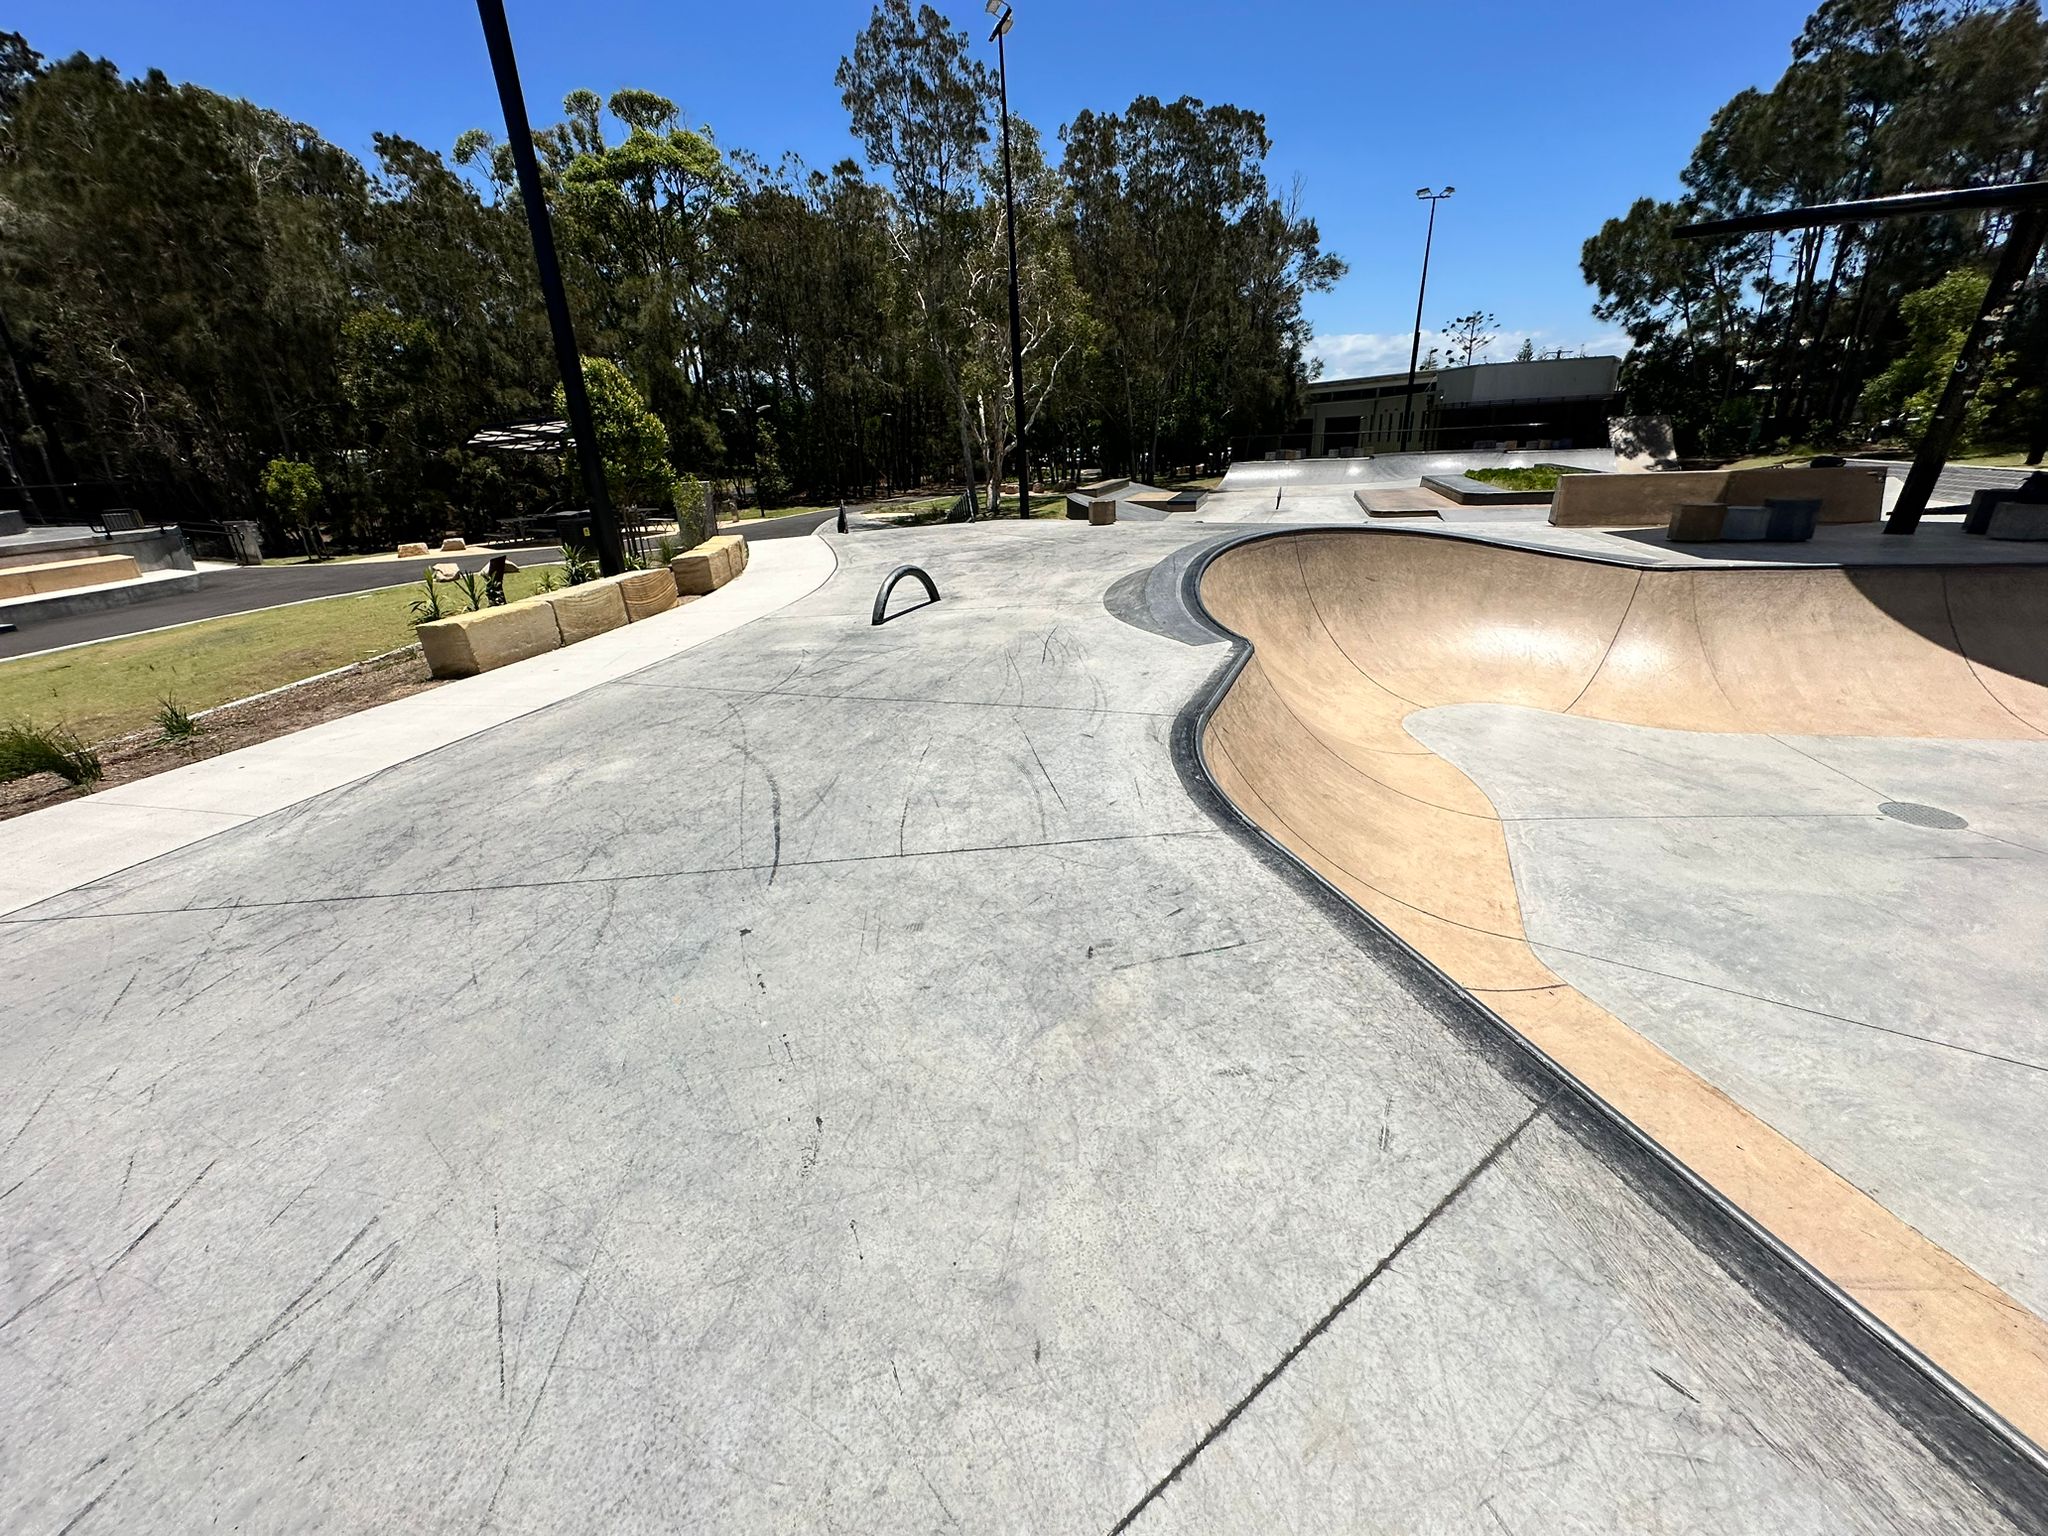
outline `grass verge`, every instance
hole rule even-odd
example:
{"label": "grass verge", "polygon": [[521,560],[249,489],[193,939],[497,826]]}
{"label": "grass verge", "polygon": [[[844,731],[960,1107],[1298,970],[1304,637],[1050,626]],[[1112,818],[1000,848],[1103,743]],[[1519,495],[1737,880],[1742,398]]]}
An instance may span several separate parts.
{"label": "grass verge", "polygon": [[[68,730],[86,742],[98,742],[156,725],[163,700],[175,699],[181,710],[195,712],[380,655],[411,643],[415,636],[409,607],[421,588],[412,584],[236,615],[0,663],[0,720],[32,722]],[[543,566],[515,572],[507,581],[508,601],[540,591]],[[465,608],[456,587],[441,586],[444,611],[452,614]]]}

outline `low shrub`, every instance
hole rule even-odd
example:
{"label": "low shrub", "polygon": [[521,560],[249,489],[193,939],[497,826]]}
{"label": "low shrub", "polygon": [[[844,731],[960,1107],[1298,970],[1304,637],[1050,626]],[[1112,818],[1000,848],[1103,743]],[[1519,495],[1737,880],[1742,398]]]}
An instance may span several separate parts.
{"label": "low shrub", "polygon": [[168,696],[161,699],[156,714],[156,720],[166,740],[177,740],[191,737],[199,729],[192,715]]}
{"label": "low shrub", "polygon": [[28,722],[0,723],[0,781],[10,781],[46,772],[55,774],[75,786],[90,787],[104,776],[99,756],[70,730],[62,727],[43,728]]}

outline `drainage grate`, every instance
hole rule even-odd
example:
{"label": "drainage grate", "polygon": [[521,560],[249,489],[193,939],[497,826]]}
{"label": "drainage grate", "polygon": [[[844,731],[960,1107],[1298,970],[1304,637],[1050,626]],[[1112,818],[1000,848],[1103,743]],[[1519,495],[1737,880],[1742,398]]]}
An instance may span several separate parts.
{"label": "drainage grate", "polygon": [[1888,802],[1880,803],[1878,809],[1884,816],[1922,828],[1952,830],[1967,828],[1969,824],[1965,819],[1951,812],[1927,805],[1910,802]]}

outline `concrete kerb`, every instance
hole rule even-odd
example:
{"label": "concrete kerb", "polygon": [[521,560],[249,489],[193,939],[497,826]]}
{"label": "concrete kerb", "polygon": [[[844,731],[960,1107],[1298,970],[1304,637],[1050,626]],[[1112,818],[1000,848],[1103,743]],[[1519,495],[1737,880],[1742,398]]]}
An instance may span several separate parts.
{"label": "concrete kerb", "polygon": [[1188,794],[1219,826],[1255,853],[1330,917],[1446,1024],[1472,1043],[1691,1235],[1727,1272],[1790,1320],[1819,1352],[1894,1412],[1945,1459],[1997,1494],[2022,1521],[2048,1504],[2048,1455],[1962,1384],[1672,1153],[1420,951],[1330,884],[1235,805],[1214,779],[1203,742],[1207,724],[1255,653],[1251,643],[1213,618],[1200,595],[1203,576],[1214,559],[1246,544],[1288,536],[1300,530],[1275,528],[1215,542],[1189,562],[1181,578],[1181,601],[1193,618],[1228,642],[1231,650],[1175,718],[1170,738],[1176,769]]}
{"label": "concrete kerb", "polygon": [[829,542],[816,536],[772,541],[756,553],[744,576],[709,596],[567,647],[200,762],[19,817],[6,826],[10,858],[0,873],[0,920],[20,910],[540,710],[603,683],[632,675],[806,597],[829,579],[838,562]]}

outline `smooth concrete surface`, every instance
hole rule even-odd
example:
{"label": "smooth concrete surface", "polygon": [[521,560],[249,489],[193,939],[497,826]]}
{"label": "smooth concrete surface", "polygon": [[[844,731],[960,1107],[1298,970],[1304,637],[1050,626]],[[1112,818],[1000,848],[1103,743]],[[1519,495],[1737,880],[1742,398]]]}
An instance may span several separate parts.
{"label": "smooth concrete surface", "polygon": [[[1890,1206],[1888,1188],[1864,1188],[1551,968],[1525,928],[1501,814],[1480,787],[1406,727],[1415,711],[1445,704],[1503,704],[1668,730],[1985,739],[2038,745],[2048,738],[2048,639],[2038,623],[2048,569],[1636,569],[1424,534],[1365,530],[1297,533],[1238,543],[1214,558],[1201,580],[1208,610],[1254,648],[1208,721],[1203,747],[1212,775],[1246,816],[2028,1436],[2048,1442],[2048,1323]],[[1667,864],[1655,918],[1678,924],[1692,888]],[[1716,892],[1722,905],[1763,904],[1777,865],[1754,865],[1758,887]],[[2012,892],[1980,875],[1975,909],[1992,910]]]}
{"label": "smooth concrete surface", "polygon": [[[845,1530],[1488,1530],[1521,1515],[1570,1531],[2015,1531],[2025,1518],[1856,1382],[1487,1043],[1188,796],[1168,749],[1175,719],[1220,655],[1113,614],[1104,593],[1187,544],[1172,524],[1086,529],[1060,521],[849,535],[825,587],[724,637],[0,922],[0,1083],[8,1252],[0,1339],[0,1526],[29,1529],[254,1528]],[[931,570],[947,600],[872,630],[867,609],[883,573],[908,559]],[[659,618],[526,666],[549,666],[659,627]]]}
{"label": "smooth concrete surface", "polygon": [[[1525,931],[1538,956],[1580,991],[1607,1007],[2039,1314],[2048,1315],[2048,1190],[2039,1177],[2037,1140],[2048,1115],[2048,978],[2039,938],[2048,919],[2048,742],[1808,738],[1659,731],[1510,706],[1460,705],[1411,715],[1408,732],[1468,775],[1491,799],[1505,825]],[[1931,804],[1964,817],[1965,829],[1926,829],[1880,813],[1884,803]]]}
{"label": "smooth concrete surface", "polygon": [[[711,596],[578,645],[204,761],[16,818],[5,825],[8,858],[0,863],[0,913],[6,913],[211,836],[225,827],[259,818],[534,711],[724,634],[812,592],[831,572],[830,548],[807,539],[780,541],[756,553],[744,578]],[[448,838],[428,840],[446,852]]]}

